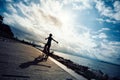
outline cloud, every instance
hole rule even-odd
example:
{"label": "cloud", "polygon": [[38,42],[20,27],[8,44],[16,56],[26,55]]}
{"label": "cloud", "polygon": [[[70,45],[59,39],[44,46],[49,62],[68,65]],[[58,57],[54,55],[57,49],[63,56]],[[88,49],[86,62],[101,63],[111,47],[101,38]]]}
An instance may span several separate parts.
{"label": "cloud", "polygon": [[[26,0],[23,2],[21,1],[15,4],[13,3],[6,3],[7,7],[6,7],[8,12],[4,12],[3,14],[5,18],[4,19],[4,23],[5,23],[11,26],[13,31],[15,34],[15,36],[23,38],[30,41],[35,41],[45,43],[44,37],[45,38],[50,34],[48,33],[52,33],[54,38],[59,41],[59,44],[57,46],[54,42],[52,45],[52,49],[55,49],[61,51],[70,53],[76,55],[81,55],[86,57],[95,58],[101,60],[108,58],[107,59],[115,57],[117,58],[117,56],[115,55],[119,54],[119,47],[118,45],[119,43],[112,42],[107,40],[109,36],[103,31],[109,31],[112,29],[106,28],[101,28],[98,32],[96,31],[94,31],[86,26],[84,26],[81,24],[77,25],[75,21],[74,15],[77,15],[75,16],[79,17],[79,13],[78,15],[74,14],[75,13],[74,10],[68,11],[71,9],[67,9],[73,7],[72,4],[72,3],[77,4],[77,1],[81,4],[82,7],[78,8],[78,12],[80,10],[85,10],[93,8],[91,6],[91,5],[88,0],[83,1],[81,0],[66,0],[61,1],[57,0],[41,0],[40,3],[38,3],[30,2],[30,3],[26,5],[27,4],[23,3],[28,1]],[[102,3],[97,3],[96,6],[98,8],[102,15],[107,16],[108,13],[111,14],[112,14],[110,9],[110,12],[109,10],[104,12],[103,9],[107,7],[103,5],[105,4],[101,2]],[[116,2],[114,6],[118,6]],[[72,7],[68,7],[68,5],[70,6]],[[109,56],[106,55],[110,54],[109,55]]]}
{"label": "cloud", "polygon": [[7,4],[7,10],[8,10],[12,13],[17,13],[17,11],[12,4]]}
{"label": "cloud", "polygon": [[109,28],[103,28],[98,31],[98,32],[109,31],[111,29]]}
{"label": "cloud", "polygon": [[94,39],[102,39],[103,40],[108,38],[109,36],[110,35],[106,35],[106,32],[111,30],[112,29],[108,28],[104,27],[106,28],[101,28],[101,29],[97,31],[92,33],[93,34],[92,37]]}
{"label": "cloud", "polygon": [[71,8],[74,10],[81,10],[92,9],[92,5],[91,5],[89,0],[83,0],[85,1],[79,0],[75,0],[72,4],[73,7]]}
{"label": "cloud", "polygon": [[[119,58],[120,54],[119,55],[120,50],[120,46],[119,48],[120,43],[119,42],[115,42],[106,40],[101,42],[100,43],[95,50],[97,53],[98,54],[94,53],[97,55],[100,55],[95,57],[98,58],[100,60],[104,59],[104,61],[111,62],[112,63],[119,64],[119,61],[115,59]],[[117,54],[117,52],[118,52],[118,53]]]}
{"label": "cloud", "polygon": [[13,0],[6,0],[6,2],[13,2]]}
{"label": "cloud", "polygon": [[56,17],[49,14],[45,14],[42,10],[39,10],[40,13],[43,18],[44,20],[45,18],[45,21],[56,26],[57,27],[58,25],[58,27],[62,26],[62,22],[57,18]]}
{"label": "cloud", "polygon": [[120,1],[115,1],[113,5],[114,7],[115,14],[113,16],[116,20],[120,20]]}
{"label": "cloud", "polygon": [[[67,16],[71,16],[70,15],[66,13],[69,13],[63,10],[61,10],[61,7],[56,8],[55,9],[53,5],[54,3],[57,7],[56,2],[57,1],[53,1],[49,0],[48,2],[43,0],[43,3],[42,0],[40,4],[31,3],[28,5],[26,5],[22,2],[21,2],[14,4],[7,4],[7,7],[6,7],[9,12],[10,10],[10,13],[4,12],[3,14],[5,18],[4,19],[4,23],[5,23],[11,26],[12,27],[13,27],[22,31],[22,32],[26,32],[31,34],[35,34],[31,36],[33,36],[33,41],[36,37],[36,39],[41,41],[44,42],[44,38],[48,36],[45,34],[54,33],[52,34],[56,34],[59,36],[56,38],[60,39],[65,39],[61,41],[63,41],[70,38],[70,35],[73,35],[72,31],[74,31],[72,27],[72,22],[69,22],[72,20]],[[58,6],[59,6],[60,3],[57,2]],[[69,33],[64,33],[67,31]],[[64,38],[61,37],[61,35],[64,37]],[[68,30],[69,27],[69,32]],[[52,7],[52,11],[51,9]],[[22,33],[21,35],[23,35]],[[49,6],[51,7],[48,7]],[[72,16],[71,17],[72,19]],[[38,36],[35,36],[36,35]]]}
{"label": "cloud", "polygon": [[98,40],[102,39],[103,40],[108,38],[108,37],[104,32],[103,34],[102,30],[98,32],[91,37],[94,39],[98,39]]}
{"label": "cloud", "polygon": [[[51,11],[53,8],[57,8],[55,9],[58,10],[64,7],[69,6],[71,9],[76,10],[82,10],[91,9],[92,7],[93,6],[89,3],[92,3],[88,0],[83,0],[85,1],[81,0],[55,0],[54,2],[50,0],[46,1],[45,0],[41,0],[42,3],[45,4],[50,4],[48,3],[52,4],[51,3],[53,4],[48,6],[52,8]],[[46,5],[45,7],[47,7]]]}
{"label": "cloud", "polygon": [[108,37],[107,36],[105,33],[104,33],[100,33],[98,37],[103,39]]}
{"label": "cloud", "polygon": [[98,23],[104,23],[104,22],[116,24],[117,22],[114,20],[109,19],[97,18],[96,20],[100,22]]}
{"label": "cloud", "polygon": [[[113,4],[113,8],[110,6],[106,6],[105,2],[100,0],[95,0],[96,5],[96,9],[100,12],[101,16],[109,17],[110,19],[108,20],[112,19],[115,19],[116,21],[120,21],[120,7],[119,9],[120,5],[120,1],[115,1]],[[109,22],[110,22],[110,21],[109,20]]]}

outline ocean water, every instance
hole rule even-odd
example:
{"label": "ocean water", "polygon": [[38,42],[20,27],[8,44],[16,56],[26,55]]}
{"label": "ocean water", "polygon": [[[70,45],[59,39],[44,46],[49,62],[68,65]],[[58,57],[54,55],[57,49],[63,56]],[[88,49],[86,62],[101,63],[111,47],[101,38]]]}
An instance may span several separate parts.
{"label": "ocean water", "polygon": [[81,65],[90,67],[91,69],[100,70],[105,73],[112,77],[119,77],[120,79],[120,66],[119,65],[115,65],[110,63],[107,63],[95,60],[85,58],[78,56],[76,56],[64,53],[60,52],[56,52],[55,50],[54,54],[58,55],[66,59],[68,59],[76,63]]}

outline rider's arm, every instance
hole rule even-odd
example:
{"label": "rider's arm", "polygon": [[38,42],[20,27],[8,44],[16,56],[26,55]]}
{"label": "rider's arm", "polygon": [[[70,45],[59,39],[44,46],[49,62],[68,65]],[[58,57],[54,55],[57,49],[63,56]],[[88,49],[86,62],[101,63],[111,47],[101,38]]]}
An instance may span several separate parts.
{"label": "rider's arm", "polygon": [[56,41],[56,40],[52,38],[52,40],[56,42],[58,45],[58,41]]}

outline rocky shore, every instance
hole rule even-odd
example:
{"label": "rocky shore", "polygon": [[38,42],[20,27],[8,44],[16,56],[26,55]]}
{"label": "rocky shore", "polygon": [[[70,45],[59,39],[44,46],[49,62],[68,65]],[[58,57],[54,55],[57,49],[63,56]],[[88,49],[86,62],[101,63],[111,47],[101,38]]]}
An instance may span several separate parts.
{"label": "rocky shore", "polygon": [[89,80],[120,80],[119,78],[115,77],[111,77],[104,73],[100,70],[98,70],[90,69],[89,67],[80,65],[73,62],[71,60],[65,59],[64,58],[59,56],[52,53],[50,56],[58,61],[63,64],[67,67],[71,69],[80,75],[81,75]]}

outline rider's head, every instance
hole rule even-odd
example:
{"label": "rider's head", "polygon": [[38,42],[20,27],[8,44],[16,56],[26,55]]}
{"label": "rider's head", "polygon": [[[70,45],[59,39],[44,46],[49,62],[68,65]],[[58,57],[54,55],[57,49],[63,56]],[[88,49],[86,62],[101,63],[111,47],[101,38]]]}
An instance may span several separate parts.
{"label": "rider's head", "polygon": [[50,32],[49,36],[52,37],[52,34]]}

